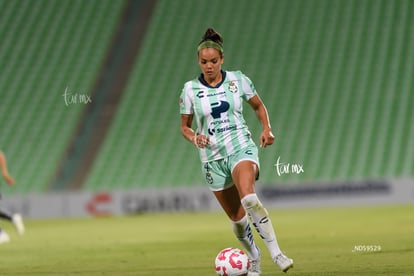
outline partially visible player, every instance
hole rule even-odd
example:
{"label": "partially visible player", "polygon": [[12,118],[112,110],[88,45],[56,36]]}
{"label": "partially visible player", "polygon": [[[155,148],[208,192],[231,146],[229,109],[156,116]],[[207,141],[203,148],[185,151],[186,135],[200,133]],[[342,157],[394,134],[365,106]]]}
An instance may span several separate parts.
{"label": "partially visible player", "polygon": [[[17,231],[20,235],[24,234],[25,229],[24,226],[22,218],[20,214],[12,214],[6,210],[2,208],[0,208],[0,218],[5,219],[13,223]],[[0,153],[0,166],[2,174],[2,175],[4,179],[8,185],[13,185],[16,183],[15,182],[14,178],[10,175],[8,171],[6,158],[3,152],[1,150]],[[4,230],[0,228],[0,244],[3,243],[11,241],[9,236]],[[0,193],[0,197],[1,199],[1,195]]]}
{"label": "partially visible player", "polygon": [[[198,62],[201,70],[201,76],[185,83],[180,98],[181,132],[184,137],[198,148],[202,164],[201,168],[206,182],[231,221],[234,233],[245,249],[250,261],[249,275],[261,275],[260,260],[260,252],[253,239],[248,217],[265,243],[274,262],[285,272],[293,266],[293,260],[285,256],[279,247],[276,237],[268,212],[259,199],[255,191],[255,181],[259,175],[259,168],[258,149],[253,141],[242,112],[244,101],[248,103],[255,112],[262,127],[262,132],[260,136],[260,147],[273,145],[274,139],[266,108],[249,78],[239,71],[225,71],[221,69],[224,59],[223,40],[221,35],[214,30],[210,28],[205,33],[197,49]],[[191,129],[194,121],[196,129]]]}

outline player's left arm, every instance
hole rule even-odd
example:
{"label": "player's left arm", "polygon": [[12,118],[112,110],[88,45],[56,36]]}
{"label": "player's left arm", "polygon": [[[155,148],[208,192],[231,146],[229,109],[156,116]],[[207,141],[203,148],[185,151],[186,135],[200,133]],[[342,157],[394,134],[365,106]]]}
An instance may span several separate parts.
{"label": "player's left arm", "polygon": [[260,147],[265,147],[273,144],[275,138],[272,132],[272,130],[269,119],[267,110],[263,102],[258,94],[256,94],[248,100],[248,102],[255,112],[262,126],[262,132],[260,136]]}
{"label": "player's left arm", "polygon": [[2,173],[3,177],[5,180],[9,185],[13,185],[15,182],[15,181],[11,175],[10,175],[8,171],[7,166],[6,158],[3,152],[1,150],[0,152],[0,166]]}

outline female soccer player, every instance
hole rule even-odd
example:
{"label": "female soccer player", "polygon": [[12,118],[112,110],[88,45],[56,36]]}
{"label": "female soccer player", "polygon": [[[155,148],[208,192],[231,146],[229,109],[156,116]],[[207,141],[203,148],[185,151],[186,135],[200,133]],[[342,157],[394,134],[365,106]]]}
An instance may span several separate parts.
{"label": "female soccer player", "polygon": [[[12,214],[8,212],[8,211],[1,208],[0,209],[0,218],[6,219],[7,220],[13,223],[16,228],[17,232],[22,235],[24,232],[24,227],[21,215],[17,214]],[[1,150],[0,152],[0,166],[3,178],[5,179],[6,183],[10,185],[14,185],[15,181],[13,177],[9,174],[7,166],[6,158],[3,152]],[[5,231],[0,228],[0,243],[3,243],[11,241],[10,240],[9,236]]]}
{"label": "female soccer player", "polygon": [[[182,91],[180,98],[181,132],[184,137],[198,148],[205,180],[232,223],[233,232],[246,250],[250,260],[249,275],[260,275],[260,252],[253,239],[247,213],[253,225],[264,241],[274,262],[285,272],[293,266],[293,260],[285,256],[279,248],[275,233],[267,211],[262,204],[255,192],[255,182],[259,175],[259,168],[258,149],[252,139],[242,113],[243,100],[247,101],[255,112],[262,126],[262,132],[260,136],[260,146],[265,147],[274,143],[274,139],[266,108],[249,78],[239,71],[225,71],[221,69],[224,60],[223,37],[213,29],[208,28],[197,48],[199,65],[201,69],[201,75],[196,79],[186,82]],[[196,130],[191,129],[195,119]]]}

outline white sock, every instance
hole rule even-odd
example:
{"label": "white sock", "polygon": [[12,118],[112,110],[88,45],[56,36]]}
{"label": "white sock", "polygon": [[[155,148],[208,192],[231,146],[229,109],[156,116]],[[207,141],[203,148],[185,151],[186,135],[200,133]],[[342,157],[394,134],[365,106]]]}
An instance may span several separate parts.
{"label": "white sock", "polygon": [[255,193],[249,194],[241,199],[242,204],[249,216],[256,230],[259,234],[265,243],[269,251],[272,258],[281,253],[281,251],[278,245],[275,233],[268,213],[266,209],[265,209]]}
{"label": "white sock", "polygon": [[243,247],[246,251],[247,254],[250,259],[255,260],[260,257],[260,254],[254,242],[254,240],[250,225],[248,221],[247,216],[246,216],[241,219],[242,220],[236,221],[232,221],[232,225],[233,231]]}

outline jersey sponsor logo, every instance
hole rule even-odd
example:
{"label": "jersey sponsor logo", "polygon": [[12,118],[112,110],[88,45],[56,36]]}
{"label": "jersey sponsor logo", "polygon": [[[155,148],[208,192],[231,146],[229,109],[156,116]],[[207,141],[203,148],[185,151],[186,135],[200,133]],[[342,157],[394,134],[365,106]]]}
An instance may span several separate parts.
{"label": "jersey sponsor logo", "polygon": [[226,93],[225,91],[221,91],[213,93],[208,93],[207,97],[217,96],[222,95]]}
{"label": "jersey sponsor logo", "polygon": [[235,130],[237,129],[237,125],[228,125],[220,127],[216,127],[216,126],[230,123],[230,119],[219,119],[221,118],[221,114],[226,112],[229,110],[230,104],[226,101],[222,101],[211,103],[211,107],[212,111],[211,114],[214,120],[214,121],[210,123],[208,130],[209,135],[213,135],[216,133],[221,133],[226,131]]}
{"label": "jersey sponsor logo", "polygon": [[204,91],[200,90],[197,94],[196,96],[199,98],[203,98],[204,96]]}
{"label": "jersey sponsor logo", "polygon": [[208,128],[208,132],[211,136],[215,134],[216,132],[219,133],[223,132],[227,130],[232,130],[237,128],[237,126],[236,125],[230,126],[228,125],[223,127],[215,128],[219,125],[231,123],[229,119],[221,119],[219,120],[215,120],[211,122]]}
{"label": "jersey sponsor logo", "polygon": [[[225,94],[226,93],[225,91],[221,91],[213,93],[209,93],[206,91],[201,90],[195,95],[200,99],[206,97],[204,96],[211,97]],[[207,95],[204,94],[208,93],[207,94]]]}
{"label": "jersey sponsor logo", "polygon": [[230,105],[229,104],[227,101],[219,101],[221,102],[217,102],[211,103],[211,106],[212,110],[211,114],[214,119],[217,119],[221,117],[221,113],[223,113],[229,110]]}
{"label": "jersey sponsor logo", "polygon": [[[237,129],[237,125],[229,125],[222,127],[218,128],[214,128],[214,126],[208,128],[208,131],[209,135],[213,136],[216,133],[221,133],[227,131],[235,130]],[[245,152],[248,154],[250,153]]]}
{"label": "jersey sponsor logo", "polygon": [[217,127],[216,132],[219,133],[232,130],[236,130],[237,128],[237,126],[235,125],[230,125],[220,128],[218,128]]}

